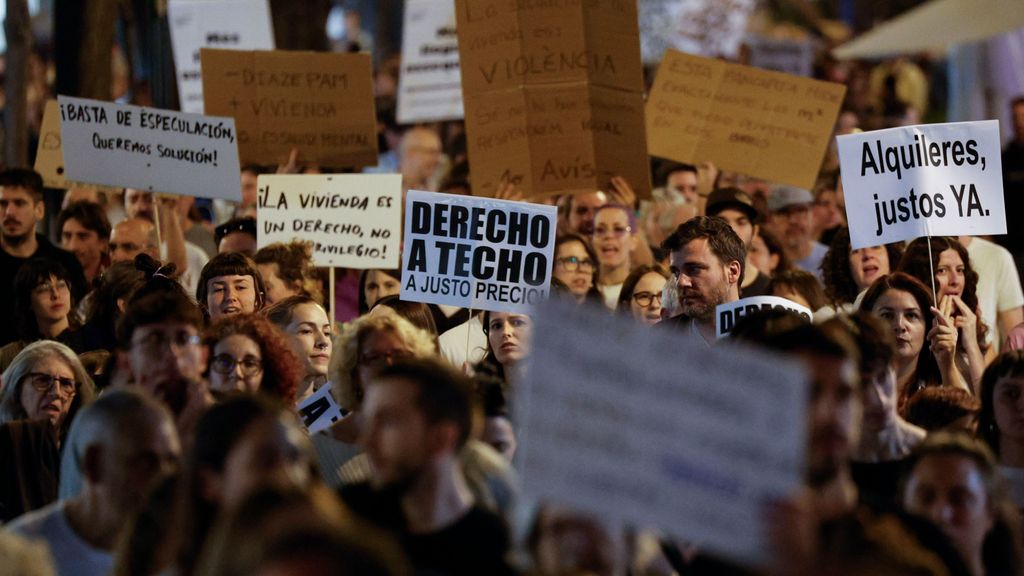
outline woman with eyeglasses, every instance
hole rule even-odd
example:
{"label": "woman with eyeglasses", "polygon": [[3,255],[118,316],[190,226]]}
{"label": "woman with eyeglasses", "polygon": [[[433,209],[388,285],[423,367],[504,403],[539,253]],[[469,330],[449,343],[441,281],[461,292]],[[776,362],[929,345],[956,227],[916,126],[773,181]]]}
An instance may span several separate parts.
{"label": "woman with eyeglasses", "polygon": [[0,377],[0,463],[0,522],[5,522],[21,514],[44,506],[56,500],[59,474],[59,449],[77,409],[93,400],[95,393],[93,382],[73,351],[63,344],[48,340],[41,340],[28,345],[16,356]]}
{"label": "woman with eyeglasses", "polygon": [[669,278],[669,273],[659,264],[641,266],[631,272],[624,282],[618,301],[617,311],[622,314],[626,314],[649,326],[660,322],[662,307],[662,292]]}
{"label": "woman with eyeglasses", "polygon": [[236,315],[222,318],[206,329],[202,340],[211,352],[208,377],[213,393],[223,393],[236,391],[267,393],[288,406],[294,405],[296,391],[303,376],[303,366],[292,350],[286,337],[277,327],[266,318],[255,315]]}
{"label": "woman with eyeglasses", "polygon": [[553,277],[563,283],[578,303],[582,303],[588,299],[598,301],[602,298],[600,293],[597,289],[597,255],[587,239],[578,234],[568,233],[556,238]]}
{"label": "woman with eyeglasses", "polygon": [[615,309],[624,282],[632,269],[631,254],[637,244],[635,217],[628,207],[615,204],[607,204],[598,210],[594,218],[593,243],[598,257],[599,267],[597,288],[601,292],[606,306],[610,309]]}

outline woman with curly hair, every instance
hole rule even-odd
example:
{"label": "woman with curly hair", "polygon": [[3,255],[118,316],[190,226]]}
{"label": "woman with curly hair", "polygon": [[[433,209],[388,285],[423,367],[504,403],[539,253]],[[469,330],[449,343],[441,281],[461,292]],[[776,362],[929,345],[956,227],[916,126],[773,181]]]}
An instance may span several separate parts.
{"label": "woman with curly hair", "polygon": [[221,393],[235,391],[268,393],[290,407],[295,403],[296,391],[303,376],[303,366],[293,352],[286,337],[274,324],[264,317],[255,315],[233,315],[222,318],[206,329],[203,336],[203,342],[211,352],[208,376],[212,391]]}
{"label": "woman with curly hair", "polygon": [[293,241],[289,243],[274,243],[257,250],[254,260],[266,286],[266,301],[268,306],[290,296],[301,295],[309,296],[318,301],[322,301],[322,295],[317,280],[316,270],[312,261],[312,242]]}
{"label": "woman with curly hair", "polygon": [[935,286],[937,307],[950,310],[959,334],[957,352],[957,367],[964,379],[971,383],[973,390],[977,390],[986,365],[995,355],[995,350],[987,342],[988,328],[982,320],[977,294],[978,275],[971,266],[967,250],[957,239],[950,237],[930,237],[930,247],[928,238],[917,238],[909,244],[898,266],[898,270],[909,274],[928,286]]}
{"label": "woman with curly hair", "polygon": [[903,254],[901,244],[895,243],[852,250],[849,229],[844,227],[837,231],[821,265],[822,276],[825,294],[831,307],[837,312],[855,310],[858,296],[869,288],[875,280],[890,273],[899,262]]}

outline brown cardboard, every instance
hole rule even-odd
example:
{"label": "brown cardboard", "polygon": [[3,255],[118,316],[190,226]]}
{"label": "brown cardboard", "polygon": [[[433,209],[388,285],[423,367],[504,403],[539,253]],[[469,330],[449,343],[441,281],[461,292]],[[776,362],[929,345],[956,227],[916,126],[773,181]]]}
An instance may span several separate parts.
{"label": "brown cardboard", "polygon": [[640,198],[649,197],[650,187],[643,109],[643,88],[636,3],[624,0],[597,0],[585,3],[505,2],[494,0],[456,0],[456,10],[465,115],[474,194],[493,195],[501,181],[514,181],[527,197],[607,189],[611,175],[624,175]]}
{"label": "brown cardboard", "polygon": [[60,124],[60,115],[57,100],[47,100],[42,121],[34,169],[42,176],[44,186],[48,188],[67,189],[74,187],[87,188],[94,188],[100,191],[118,191],[121,189],[91,184],[80,184],[68,181],[64,175],[64,163]]}
{"label": "brown cardboard", "polygon": [[335,168],[355,168],[377,165],[378,154],[370,56],[366,54],[340,54],[307,52],[218,50],[203,48],[201,54],[205,114],[235,117],[241,162],[269,165],[285,163],[292,147],[298,147],[300,162]]}
{"label": "brown cardboard", "polygon": [[721,168],[777,182],[812,188],[817,177],[846,89],[843,85],[789,75],[686,54],[669,49],[664,56],[646,107],[648,148],[651,155],[689,163],[711,161]]}

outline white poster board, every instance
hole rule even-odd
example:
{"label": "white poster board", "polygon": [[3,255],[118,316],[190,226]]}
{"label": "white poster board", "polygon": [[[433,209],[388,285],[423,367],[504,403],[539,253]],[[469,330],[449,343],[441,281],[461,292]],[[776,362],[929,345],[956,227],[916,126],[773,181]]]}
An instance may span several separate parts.
{"label": "white poster board", "polygon": [[639,0],[638,8],[641,36],[641,52],[643,63],[654,66],[660,62],[666,49],[671,48],[694,55],[735,58],[746,31],[748,20],[755,6],[755,0]]}
{"label": "white poster board", "polygon": [[811,77],[813,72],[814,50],[812,39],[775,38],[759,35],[748,35],[744,41],[749,49],[749,66],[800,76]]}
{"label": "white poster board", "polygon": [[59,96],[58,101],[66,178],[71,181],[134,188],[141,190],[237,201],[241,200],[239,161],[235,125],[232,118],[197,115],[146,107]]}
{"label": "white poster board", "polygon": [[718,305],[716,309],[716,338],[726,337],[739,321],[743,317],[765,310],[780,309],[792,311],[804,317],[808,323],[813,322],[813,311],[806,307],[785,298],[773,296],[754,296]]}
{"label": "white poster board", "polygon": [[709,349],[682,334],[653,330],[603,312],[554,300],[537,309],[530,367],[517,390],[515,412],[520,428],[519,451],[523,491],[526,497],[573,506],[612,522],[659,529],[708,551],[755,565],[768,558],[768,547],[760,520],[766,501],[791,495],[801,484],[805,449],[807,378],[801,367],[787,359],[731,344]]}
{"label": "white poster board", "polygon": [[464,115],[463,108],[454,0],[406,0],[403,31],[402,56],[398,95],[397,120],[399,124],[413,124],[419,122],[462,119]]}
{"label": "white poster board", "polygon": [[274,50],[274,38],[269,5],[269,0],[170,0],[167,7],[169,25],[181,110],[190,113],[203,113],[204,107],[200,57],[200,48],[212,48],[242,50]]}
{"label": "white poster board", "polygon": [[926,236],[997,235],[1006,233],[1006,219],[1002,186],[1001,149],[998,120],[900,127],[837,137],[852,249],[874,246]]}
{"label": "white poster board", "polygon": [[328,381],[297,406],[298,413],[307,429],[312,434],[325,430],[342,419],[347,412],[339,406],[331,393],[332,384]]}
{"label": "white poster board", "polygon": [[257,243],[260,248],[276,242],[289,242],[296,239],[313,242],[313,263],[320,267],[373,268],[393,269],[398,267],[401,235],[401,174],[368,175],[360,174],[340,174],[336,175],[262,175],[258,177],[258,226]]}
{"label": "white poster board", "polygon": [[405,300],[465,307],[470,309],[528,313],[535,304],[547,299],[552,269],[557,213],[556,206],[409,190],[406,200],[401,298]]}

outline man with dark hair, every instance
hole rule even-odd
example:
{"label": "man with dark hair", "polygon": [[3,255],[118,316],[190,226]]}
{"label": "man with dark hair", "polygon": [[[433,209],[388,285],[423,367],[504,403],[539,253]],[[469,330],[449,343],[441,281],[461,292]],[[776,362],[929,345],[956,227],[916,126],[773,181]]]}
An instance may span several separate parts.
{"label": "man with dark hair", "polygon": [[[45,213],[42,191],[43,184],[41,176],[33,170],[21,169],[8,169],[0,173],[0,213],[2,225],[0,229],[0,302],[11,303],[14,298],[13,280],[22,264],[33,257],[45,258],[57,260],[68,270],[71,281],[71,290],[75,301],[80,301],[85,294],[87,286],[81,267],[75,256],[56,247],[44,236],[35,232],[37,223],[43,220]],[[0,322],[0,347],[16,339],[13,322]]]}
{"label": "man with dark hair", "polygon": [[216,227],[215,232],[215,241],[218,247],[218,253],[241,253],[251,258],[255,256],[257,249],[257,228],[255,218],[246,217],[244,218],[235,218]]}
{"label": "man with dark hair", "polygon": [[709,345],[715,341],[715,310],[718,305],[738,300],[740,280],[743,276],[746,254],[743,242],[724,219],[717,217],[698,216],[683,223],[662,243],[662,248],[672,251],[670,256],[672,279],[676,284],[681,314],[664,322],[667,326],[688,330]]}
{"label": "man with dark hair", "polygon": [[745,271],[741,282],[740,291],[743,298],[755,296],[770,295],[770,286],[771,278],[755,267],[750,256],[751,245],[758,232],[758,213],[750,196],[741,189],[729,187],[714,190],[707,198],[706,216],[717,216],[725,219],[743,242],[747,255],[744,267]]}
{"label": "man with dark hair", "polygon": [[689,164],[672,163],[663,167],[659,175],[659,182],[663,179],[663,186],[669,198],[682,198],[687,204],[698,205],[698,171],[696,167]]}
{"label": "man with dark hair", "polygon": [[501,520],[475,503],[459,462],[458,453],[469,437],[472,425],[473,388],[465,376],[436,361],[408,361],[384,367],[367,387],[363,407],[365,425],[362,442],[370,463],[372,477],[369,483],[351,485],[343,489],[342,495],[355,512],[394,534],[401,544],[418,573],[471,574],[510,574],[504,556],[508,547],[507,531]]}
{"label": "man with dark hair", "polygon": [[86,201],[79,201],[70,204],[59,213],[58,220],[58,229],[60,230],[62,247],[75,255],[82,267],[87,281],[90,285],[111,263],[108,251],[111,229],[105,210],[98,204]]}

